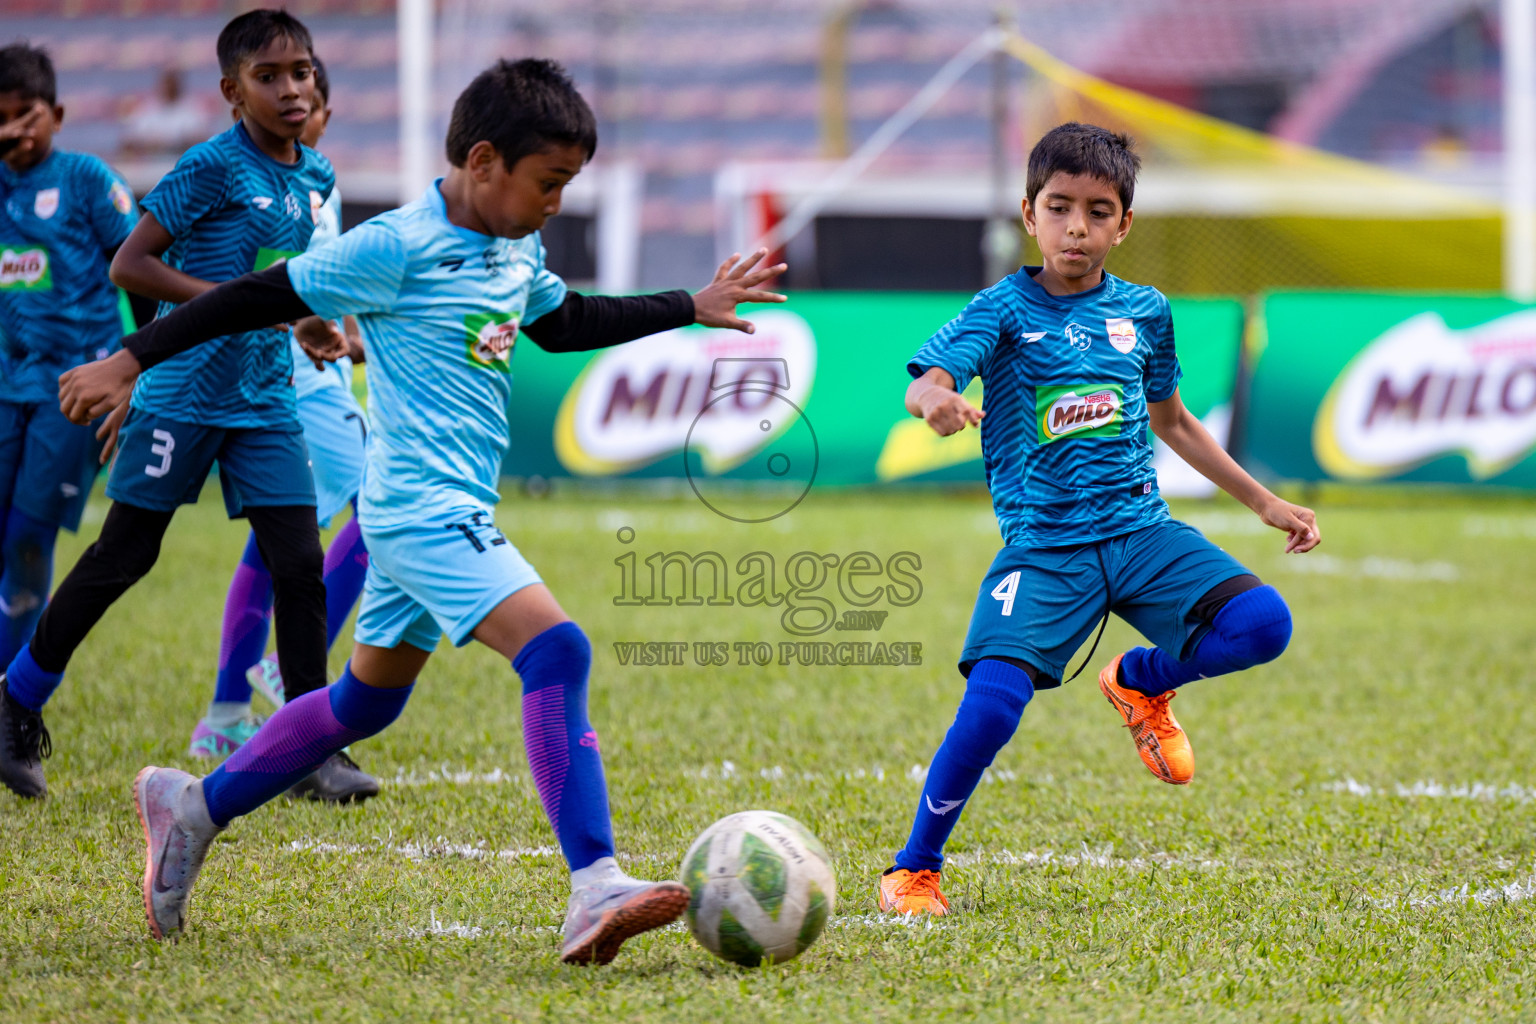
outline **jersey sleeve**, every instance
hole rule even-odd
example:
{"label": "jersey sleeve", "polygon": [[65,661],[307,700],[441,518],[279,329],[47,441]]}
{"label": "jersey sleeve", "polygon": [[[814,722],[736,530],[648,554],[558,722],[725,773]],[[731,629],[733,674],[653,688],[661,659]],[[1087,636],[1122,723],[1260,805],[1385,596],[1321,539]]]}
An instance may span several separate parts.
{"label": "jersey sleeve", "polygon": [[102,161],[93,158],[82,166],[78,186],[87,201],[87,216],[94,236],[100,248],[105,251],[114,249],[124,241],[138,219],[138,211],[131,192],[122,178]]}
{"label": "jersey sleeve", "polygon": [[1174,327],[1171,309],[1166,298],[1162,298],[1158,315],[1148,324],[1148,340],[1150,344],[1150,353],[1144,373],[1144,392],[1147,402],[1160,402],[1172,397],[1177,390],[1182,373],[1176,353]]}
{"label": "jersey sleeve", "polygon": [[160,180],[144,198],[141,205],[173,236],[179,238],[187,234],[195,223],[219,207],[227,196],[229,169],[222,152],[210,141],[187,150],[168,174]]}
{"label": "jersey sleeve", "polygon": [[957,391],[964,391],[998,343],[1002,327],[999,311],[990,297],[984,293],[975,297],[960,314],[935,333],[918,351],[907,364],[908,371],[914,378],[921,377],[927,370],[935,367],[945,370],[954,378]]}
{"label": "jersey sleeve", "polygon": [[545,263],[546,251],[541,239],[538,244],[536,272],[530,284],[527,303],[522,322],[526,324],[534,321],[560,306],[564,302],[568,289],[562,278],[548,269]]}
{"label": "jersey sleeve", "polygon": [[395,306],[404,279],[407,256],[403,239],[389,224],[375,220],[364,223],[333,240],[288,260],[289,279],[296,293],[318,316],[333,319],[346,315],[388,311]]}

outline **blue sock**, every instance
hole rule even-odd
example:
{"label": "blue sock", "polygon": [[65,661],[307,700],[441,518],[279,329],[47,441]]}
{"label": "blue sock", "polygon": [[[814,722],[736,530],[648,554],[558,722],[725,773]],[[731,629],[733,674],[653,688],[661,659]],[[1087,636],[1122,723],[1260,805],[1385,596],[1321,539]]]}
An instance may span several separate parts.
{"label": "blue sock", "polygon": [[349,663],[337,683],[305,694],[280,708],[245,745],[201,781],[211,820],[220,827],[271,800],[308,775],[334,753],[355,742],[378,733],[398,717],[409,698],[414,686],[392,689],[370,687],[353,677]]}
{"label": "blue sock", "polygon": [[58,527],[32,518],[12,507],[5,517],[3,551],[3,571],[0,575],[0,610],[5,614],[0,623],[0,664],[8,664],[29,641],[48,599]]}
{"label": "blue sock", "polygon": [[231,582],[224,609],[214,703],[249,704],[252,692],[245,674],[264,654],[270,630],[270,617],[273,605],[273,581],[260,555],[254,532],[248,535],[246,546]]}
{"label": "blue sock", "polygon": [[911,871],[942,869],[943,847],[961,815],[962,808],[999,751],[1010,740],[1034,691],[1027,673],[1013,664],[985,657],[974,666],[955,719],[930,766],[908,843],[895,857],[895,866]]}
{"label": "blue sock", "polygon": [[332,646],[348,619],[364,587],[369,559],[354,511],[354,517],[339,531],[326,551],[324,559],[323,579],[326,590],[327,631],[327,651]]}
{"label": "blue sock", "polygon": [[1187,660],[1179,661],[1160,648],[1135,648],[1128,652],[1121,663],[1122,685],[1152,695],[1161,694],[1196,679],[1223,675],[1274,660],[1286,649],[1292,630],[1292,621],[1287,605],[1273,586],[1266,585],[1240,594],[1230,600],[1214,617],[1211,630],[1199,642]]}
{"label": "blue sock", "polygon": [[577,871],[614,852],[611,821],[598,738],[587,718],[586,698],[591,649],[586,636],[574,622],[565,622],[545,630],[526,644],[511,664],[522,680],[524,739],[535,784],[571,871]]}
{"label": "blue sock", "polygon": [[40,712],[62,680],[63,672],[48,672],[40,667],[33,658],[29,645],[25,645],[11,662],[6,671],[6,689],[10,696],[30,710]]}

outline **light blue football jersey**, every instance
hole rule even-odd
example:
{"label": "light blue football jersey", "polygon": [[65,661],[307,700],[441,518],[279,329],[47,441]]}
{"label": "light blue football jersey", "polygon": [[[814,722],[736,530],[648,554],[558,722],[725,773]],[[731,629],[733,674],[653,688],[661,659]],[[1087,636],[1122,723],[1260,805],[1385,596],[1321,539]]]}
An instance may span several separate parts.
{"label": "light blue football jersey", "polygon": [[[350,391],[353,369],[352,359],[346,358],[325,365],[324,369],[318,369],[294,339],[290,335],[290,347],[293,366],[293,380],[297,399],[302,399],[323,388],[334,387]],[[341,200],[339,188],[334,188],[330,196],[322,206],[307,249],[314,249],[339,237],[341,233]]]}
{"label": "light blue football jersey", "polygon": [[1042,547],[1088,544],[1133,531],[1170,517],[1158,492],[1148,436],[1148,402],[1164,401],[1175,394],[1181,374],[1175,350],[1173,323],[1168,300],[1153,287],[1132,284],[1106,273],[1100,286],[1078,295],[1052,296],[1034,280],[1040,268],[1026,267],[976,296],[964,310],[923,345],[907,366],[914,378],[936,366],[951,374],[961,392],[978,375],[983,381],[985,415],[981,427],[984,468],[1005,544]]}
{"label": "light blue football jersey", "polygon": [[[224,282],[304,251],[335,182],[330,162],[314,150],[300,146],[298,162],[284,165],[258,150],[239,121],[227,131],[187,151],[141,203],[176,240],[162,258],[169,265],[205,281]],[[133,393],[133,407],[179,421],[226,428],[280,427],[295,422],[292,360],[286,331],[264,329],[221,337],[172,358],[143,373]],[[172,306],[163,302],[162,315]]]}
{"label": "light blue football jersey", "polygon": [[507,410],[511,389],[511,358],[519,327],[558,307],[567,295],[564,282],[545,267],[545,251],[537,233],[516,240],[487,236],[452,224],[447,217],[438,179],[421,199],[363,223],[333,242],[289,260],[289,277],[296,292],[316,314],[333,319],[350,314],[358,318],[368,356],[369,430],[359,517],[363,526],[379,528],[419,521],[442,509],[474,505],[490,509],[498,500],[497,482],[510,437]]}
{"label": "light blue football jersey", "polygon": [[118,175],[96,156],[54,149],[39,165],[18,174],[0,161],[0,400],[17,403],[56,402],[59,374],[116,349],[124,332],[118,292],[108,278],[108,253],[122,243],[139,217],[131,193]]}

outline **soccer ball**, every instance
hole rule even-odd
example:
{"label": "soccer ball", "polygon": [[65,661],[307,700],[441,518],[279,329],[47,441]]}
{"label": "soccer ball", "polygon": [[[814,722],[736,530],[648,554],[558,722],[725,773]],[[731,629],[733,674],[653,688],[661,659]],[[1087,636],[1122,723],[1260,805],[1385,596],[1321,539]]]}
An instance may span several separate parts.
{"label": "soccer ball", "polygon": [[685,915],[693,935],[702,946],[724,960],[747,966],[788,961],[807,949],[820,934],[835,905],[835,880],[825,848],[810,831],[794,819],[772,811],[756,810],[734,813],[714,823],[695,840],[684,858],[681,879],[692,895]]}

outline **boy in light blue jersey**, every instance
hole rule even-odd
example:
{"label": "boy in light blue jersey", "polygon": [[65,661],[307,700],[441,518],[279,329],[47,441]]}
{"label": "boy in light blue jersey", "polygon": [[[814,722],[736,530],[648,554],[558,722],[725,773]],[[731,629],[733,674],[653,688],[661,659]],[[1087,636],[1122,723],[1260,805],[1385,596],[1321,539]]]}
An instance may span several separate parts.
{"label": "boy in light blue jersey", "polygon": [[[190,748],[195,757],[224,758],[253,735],[257,724],[249,712],[253,686],[278,707],[287,699],[277,656],[265,652],[273,603],[273,583],[252,532],[232,579],[224,611],[214,696],[208,711],[193,731]],[[297,412],[308,452],[317,498],[317,512],[322,528],[356,500],[361,484],[367,417],[351,389],[352,357],[316,366],[294,339],[290,341]],[[332,647],[363,590],[368,558],[355,513],[335,535],[325,554],[323,577],[326,597],[327,651]],[[317,100],[300,142],[315,149],[331,118],[329,80],[323,63],[317,55],[312,63]],[[335,187],[320,209],[308,248],[317,248],[340,236],[340,189]],[[359,774],[350,780],[334,773],[316,773],[302,793],[339,801],[352,794],[316,788],[368,778]],[[348,339],[355,338],[356,324],[349,321]]]}
{"label": "boy in light blue jersey", "polygon": [[[254,810],[346,744],[380,731],[400,714],[418,675],[444,632],[458,646],[475,638],[508,658],[522,682],[524,737],[536,787],[573,874],[561,956],[568,963],[608,963],[627,938],[675,919],[689,900],[686,886],[630,879],[617,865],[598,738],[585,711],[591,646],[533,569],[493,522],[501,465],[507,449],[514,345],[519,329],[548,351],[587,351],[693,323],[752,331],[734,312],[738,302],[783,300],[757,286],[784,270],[730,258],[704,290],[618,298],[579,296],[546,267],[538,230],[559,208],[562,190],[596,149],[594,116],[559,66],[545,61],[500,62],[476,78],[455,103],[447,143],[451,171],[416,202],[375,218],[322,248],[216,289],[127,339],[119,357],[61,382],[61,406],[75,420],[116,402],[141,369],[224,331],[286,318],[357,316],[367,347],[371,428],[358,515],[371,558],[352,660],[335,685],[289,702],[219,768],[201,780],[172,769],[146,767],[135,782],[135,799],[148,842],[144,894],[152,932],[159,937],[183,927],[187,897],[211,841],[233,818]],[[339,331],[300,336],[311,352],[340,353]]]}
{"label": "boy in light blue jersey", "polygon": [[[109,606],[154,566],[163,536],[179,506],[196,500],[215,461],[229,514],[249,519],[273,579],[279,651],[290,693],[304,693],[325,686],[325,599],[313,484],[295,407],[287,332],[264,329],[235,331],[145,374],[127,403],[110,415],[102,431],[117,448],[106,491],[113,502],[98,538],[63,581],[30,640],[5,668],[5,697],[0,702],[0,733],[17,739],[0,747],[0,781],[22,796],[39,797],[47,791],[40,759],[52,747],[40,711],[58,685],[71,656]],[[189,150],[143,201],[145,213],[113,259],[112,280],[127,289],[161,301],[161,315],[224,281],[304,250],[335,179],[328,160],[298,142],[314,104],[311,38],[303,25],[282,11],[257,10],[233,19],[221,32],[217,43],[223,96],[241,115],[229,130]],[[365,797],[378,790],[342,752],[323,770],[354,781],[345,791]]]}
{"label": "boy in light blue jersey", "polygon": [[[956,718],[929,768],[909,840],[878,884],[880,910],[943,915],[949,906],[940,886],[944,844],[986,768],[1012,735],[1034,691],[1060,685],[1072,654],[1113,610],[1155,644],[1118,655],[1099,674],[1100,689],[1123,719],[1147,768],[1165,783],[1186,784],[1193,776],[1193,751],[1168,706],[1176,687],[1193,680],[1237,671],[1278,657],[1290,639],[1291,617],[1281,596],[1191,527],[1173,520],[1157,490],[1148,427],[1193,467],[1289,537],[1286,551],[1308,552],[1320,541],[1313,512],[1275,497],[1238,466],[1182,405],[1169,302],[1155,289],[1125,282],[1103,271],[1105,256],[1128,234],[1138,161],[1128,137],[1074,122],[1051,130],[1031,152],[1023,211],[1025,228],[1039,240],[1044,266],[1025,268],[981,293],[912,357],[906,407],[942,435],[981,425],[984,465],[1004,543],[982,583],[960,661],[967,684]],[[985,412],[972,407],[960,394],[976,375],[984,380]]]}
{"label": "boy in light blue jersey", "polygon": [[[108,278],[108,264],[138,219],[133,199],[123,180],[96,156],[54,148],[52,138],[63,122],[52,61],[44,50],[20,43],[0,48],[0,325],[0,585],[0,665],[7,664],[30,638],[48,597],[58,529],[76,530],[97,471],[100,446],[91,427],[70,424],[57,409],[57,381],[61,372],[116,350],[124,330],[118,291]],[[7,730],[0,745],[17,739]]]}

